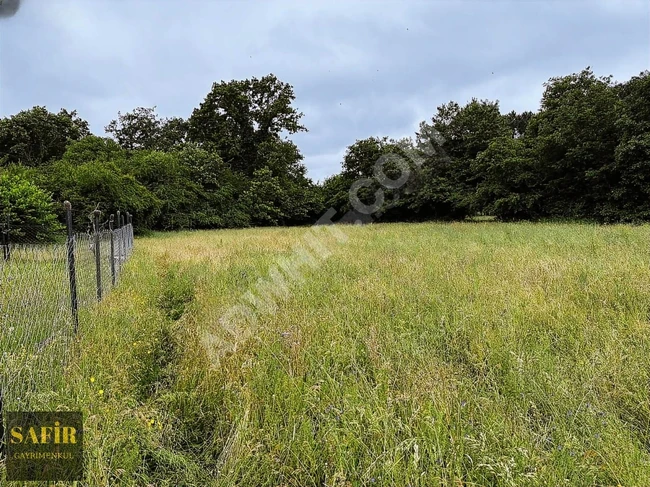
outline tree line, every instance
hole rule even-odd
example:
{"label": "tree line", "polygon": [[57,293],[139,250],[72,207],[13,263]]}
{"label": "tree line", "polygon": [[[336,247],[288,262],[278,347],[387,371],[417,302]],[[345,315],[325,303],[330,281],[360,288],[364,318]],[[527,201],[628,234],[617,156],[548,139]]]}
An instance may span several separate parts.
{"label": "tree line", "polygon": [[[63,217],[60,203],[68,199],[76,209],[76,225],[86,225],[86,215],[98,206],[106,214],[128,209],[141,229],[164,230],[310,224],[330,207],[341,215],[351,209],[350,190],[355,181],[373,176],[378,159],[387,161],[382,168],[387,177],[398,180],[407,160],[409,177],[405,188],[389,190],[376,219],[385,221],[454,220],[485,214],[501,220],[573,219],[601,222],[641,222],[650,219],[650,73],[646,71],[624,82],[614,82],[612,77],[597,77],[589,67],[579,73],[548,79],[537,112],[501,113],[498,101],[473,99],[464,105],[452,102],[439,106],[431,119],[422,122],[414,136],[398,140],[380,136],[355,141],[345,152],[339,173],[316,185],[307,175],[302,153],[289,136],[308,129],[301,124],[302,114],[295,106],[294,87],[272,76],[216,83],[188,118],[161,118],[154,108],[141,107],[120,114],[105,127],[106,136],[93,135],[77,112],[62,109],[56,114],[39,105],[0,120],[0,214],[8,214],[14,225],[39,224],[44,235],[57,229]],[[373,182],[357,191],[360,201],[373,201],[379,182]]]}

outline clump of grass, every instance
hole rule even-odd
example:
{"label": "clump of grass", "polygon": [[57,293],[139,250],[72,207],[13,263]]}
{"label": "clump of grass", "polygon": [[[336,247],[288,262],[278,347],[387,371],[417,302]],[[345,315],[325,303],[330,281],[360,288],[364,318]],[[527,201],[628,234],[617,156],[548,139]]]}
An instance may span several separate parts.
{"label": "clump of grass", "polygon": [[157,301],[157,306],[164,311],[168,318],[174,321],[180,319],[187,307],[195,298],[195,276],[186,269],[184,271],[177,262],[170,264],[164,263],[159,271],[159,277],[160,289]]}
{"label": "clump of grass", "polygon": [[175,327],[167,320],[161,320],[159,325],[146,339],[134,342],[134,349],[133,354],[135,361],[133,369],[132,379],[138,390],[138,397],[142,400],[154,396],[161,390],[167,388],[173,379],[174,372],[174,363],[178,356],[179,352],[178,336]]}

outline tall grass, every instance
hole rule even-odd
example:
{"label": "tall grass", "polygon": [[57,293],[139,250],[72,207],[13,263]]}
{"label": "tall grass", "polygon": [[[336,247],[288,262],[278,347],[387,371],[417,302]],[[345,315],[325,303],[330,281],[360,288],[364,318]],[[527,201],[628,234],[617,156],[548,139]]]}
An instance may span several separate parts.
{"label": "tall grass", "polygon": [[429,485],[532,486],[650,485],[650,282],[649,227],[599,226],[572,224],[503,224],[485,222],[456,224],[394,224],[345,227],[348,242],[324,241],[333,254],[314,269],[304,268],[304,281],[291,286],[291,296],[278,302],[277,312],[262,315],[254,333],[216,363],[202,341],[203,333],[221,334],[219,317],[303,237],[305,229],[260,229],[162,234],[139,240],[120,285],[104,302],[83,314],[77,354],[59,391],[41,398],[44,407],[82,409],[86,415],[87,485],[267,485],[272,486]]}

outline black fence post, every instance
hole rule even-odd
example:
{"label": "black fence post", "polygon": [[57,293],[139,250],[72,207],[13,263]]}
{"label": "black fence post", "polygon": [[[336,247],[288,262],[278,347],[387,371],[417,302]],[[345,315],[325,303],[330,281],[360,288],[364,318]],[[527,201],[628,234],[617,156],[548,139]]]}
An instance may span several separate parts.
{"label": "black fence post", "polygon": [[111,213],[109,220],[110,242],[110,264],[111,272],[112,286],[115,286],[116,282],[115,261],[114,235],[113,228],[114,219],[114,215]]}
{"label": "black fence post", "polygon": [[128,228],[127,232],[128,246],[129,250],[133,247],[132,234],[132,216],[131,214],[127,212],[127,228]]}
{"label": "black fence post", "polygon": [[127,236],[128,230],[126,224],[126,212],[122,214],[121,219],[122,232],[121,233],[123,253],[122,258],[122,265],[126,262],[128,251],[128,243]]}
{"label": "black fence post", "polygon": [[64,206],[66,213],[67,237],[66,245],[67,247],[68,272],[69,278],[71,303],[71,307],[73,318],[74,332],[77,333],[78,329],[78,310],[77,287],[76,276],[75,255],[74,251],[75,245],[75,239],[73,230],[72,211],[71,205],[69,201],[65,201]]}
{"label": "black fence post", "polygon": [[121,223],[121,212],[118,210],[116,213],[116,221],[117,229],[119,230],[118,234],[117,245],[117,253],[116,257],[117,261],[117,271],[118,277],[121,272],[121,267],[122,263],[121,259],[123,248],[122,241],[122,237],[123,231]]}
{"label": "black fence post", "polygon": [[101,210],[94,210],[93,214],[94,238],[94,249],[96,269],[96,281],[97,297],[97,301],[101,301],[102,297],[102,290],[101,267],[100,244],[100,238],[99,219],[101,214]]}

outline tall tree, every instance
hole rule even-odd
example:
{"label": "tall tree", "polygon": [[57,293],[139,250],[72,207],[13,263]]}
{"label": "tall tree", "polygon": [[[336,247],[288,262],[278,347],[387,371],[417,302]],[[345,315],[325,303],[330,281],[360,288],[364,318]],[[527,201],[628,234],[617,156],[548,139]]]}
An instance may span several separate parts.
{"label": "tall tree", "polygon": [[248,186],[248,181],[243,175],[233,172],[229,166],[225,164],[219,155],[213,152],[209,152],[191,143],[187,143],[178,149],[177,154],[178,160],[181,165],[189,169],[189,178],[200,186],[201,197],[193,211],[196,226],[204,228],[224,228],[248,226],[250,222],[249,216],[243,211],[239,199]]}
{"label": "tall tree", "polygon": [[155,111],[156,107],[137,107],[133,111],[123,114],[118,111],[118,118],[113,120],[105,127],[105,131],[113,137],[119,145],[126,149],[130,150],[139,149],[152,150],[156,148],[158,138],[160,133],[162,122]]}
{"label": "tall tree", "polygon": [[502,220],[533,219],[542,216],[540,186],[541,182],[536,171],[534,152],[530,146],[530,139],[524,138],[499,137],[493,140],[485,151],[481,152],[477,157],[472,166],[475,172],[484,176],[476,188],[475,203],[482,212],[496,217]]}
{"label": "tall tree", "polygon": [[412,186],[412,176],[417,170],[413,155],[415,151],[413,142],[409,137],[397,140],[386,137],[371,137],[359,140],[347,148],[342,163],[342,174],[327,179],[323,184],[322,191],[323,204],[336,210],[341,215],[353,209],[361,211],[362,205],[366,206],[363,211],[370,211],[375,219],[387,221],[407,218]]}
{"label": "tall tree", "polygon": [[441,217],[456,218],[481,211],[475,200],[475,191],[486,175],[474,170],[473,163],[479,153],[487,149],[491,141],[496,138],[511,135],[507,120],[501,115],[498,102],[473,99],[462,108],[458,103],[453,102],[440,106],[430,124],[424,123],[420,125],[419,145],[427,143],[435,148],[425,159],[422,170],[421,193],[416,206],[423,209],[428,208],[425,213]]}
{"label": "tall tree", "polygon": [[593,218],[600,214],[616,183],[613,171],[614,151],[617,144],[616,115],[617,97],[610,77],[597,78],[589,68],[568,76],[551,78],[545,85],[540,111],[531,121],[527,129],[536,140],[539,162],[539,176],[544,182],[543,198],[549,216],[577,218]]}
{"label": "tall tree", "polygon": [[242,199],[245,206],[251,216],[251,223],[258,226],[265,225],[271,225],[276,226],[284,223],[288,216],[285,211],[288,196],[285,191],[278,177],[267,167],[255,171],[250,182],[250,186],[245,192]]}
{"label": "tall tree", "polygon": [[322,202],[319,189],[306,175],[307,169],[302,162],[303,157],[298,148],[292,141],[282,140],[278,137],[268,139],[259,145],[258,155],[264,163],[263,169],[269,169],[278,180],[279,185],[286,196],[282,201],[281,211],[284,216],[281,224],[295,224],[308,223],[317,217],[322,208]]}
{"label": "tall tree", "polygon": [[292,86],[277,79],[272,73],[259,79],[255,78],[245,80],[215,83],[203,102],[193,112],[189,120],[188,139],[209,151],[215,151],[235,170],[250,176],[265,165],[263,159],[258,152],[260,145],[269,140],[280,138],[283,133],[293,134],[307,129],[299,123],[303,115],[292,106],[295,96]]}
{"label": "tall tree", "polygon": [[615,150],[614,161],[611,178],[616,181],[616,188],[610,193],[610,197],[603,212],[602,219],[612,221],[650,221],[650,71],[645,71],[626,82],[615,86],[619,99],[616,125],[619,135],[619,143]]}
{"label": "tall tree", "polygon": [[135,152],[122,169],[133,177],[150,191],[161,204],[160,210],[155,221],[156,227],[167,230],[183,228],[197,228],[198,209],[203,208],[205,203],[205,194],[201,185],[192,178],[192,172],[190,167],[184,163],[176,152],[165,153],[160,151],[142,151]]}
{"label": "tall tree", "polygon": [[88,123],[84,120],[79,118],[76,111],[69,111],[62,109],[56,114],[48,111],[44,106],[36,106],[31,109],[22,111],[12,116],[0,120],[0,164],[18,163],[27,166],[36,167],[62,156],[69,144],[90,134]]}
{"label": "tall tree", "polygon": [[130,150],[155,150],[168,151],[185,142],[187,133],[187,121],[179,117],[161,118],[156,112],[156,106],[152,107],[137,107],[133,111],[123,114],[118,111],[118,118],[112,121],[105,127],[105,131],[113,137],[121,147]]}
{"label": "tall tree", "polygon": [[419,219],[440,219],[444,220],[464,218],[468,212],[468,207],[463,203],[464,197],[455,173],[456,163],[454,159],[448,155],[443,147],[445,140],[439,132],[430,124],[422,121],[416,136],[416,147],[420,148],[422,156],[422,162],[415,179],[415,191],[410,204],[410,208]]}

